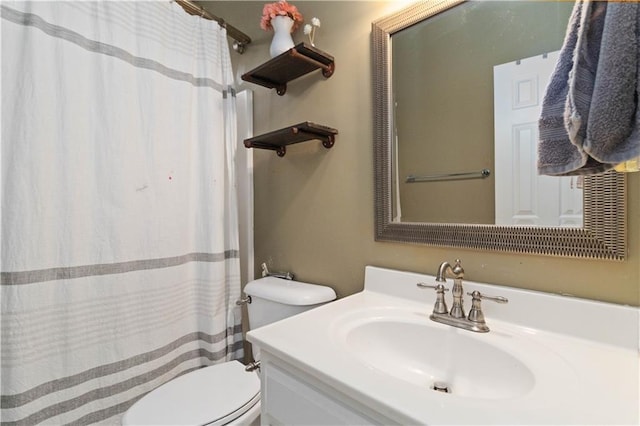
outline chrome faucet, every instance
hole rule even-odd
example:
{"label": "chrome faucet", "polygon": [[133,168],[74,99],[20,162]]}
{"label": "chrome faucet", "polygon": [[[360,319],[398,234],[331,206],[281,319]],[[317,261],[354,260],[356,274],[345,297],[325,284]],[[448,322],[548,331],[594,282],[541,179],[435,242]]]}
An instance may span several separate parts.
{"label": "chrome faucet", "polygon": [[[468,316],[465,315],[463,304],[463,289],[462,280],[464,277],[464,271],[458,258],[453,267],[446,261],[440,264],[435,280],[438,284],[432,286],[421,282],[416,285],[421,288],[432,288],[436,290],[436,301],[430,319],[434,321],[471,331],[478,332],[487,332],[490,330],[486,323],[481,307],[481,299],[487,299],[499,303],[507,303],[508,299],[500,296],[496,297],[484,295],[477,291],[466,293],[472,297],[472,306]],[[454,277],[454,284],[452,290],[453,301],[451,310],[448,311],[444,296],[444,292],[449,291],[443,285],[446,281],[446,276],[448,272]]]}
{"label": "chrome faucet", "polygon": [[266,263],[262,263],[261,265],[262,273],[262,277],[264,277],[271,276],[288,280],[293,280],[294,278],[294,274],[290,272],[270,272],[267,267]]}
{"label": "chrome faucet", "polygon": [[450,271],[454,279],[454,284],[452,290],[453,303],[449,315],[455,318],[464,318],[465,314],[463,306],[463,291],[462,280],[464,277],[464,270],[459,259],[457,259],[454,268],[446,261],[440,264],[436,278],[436,282],[445,283],[446,281],[446,273]]}

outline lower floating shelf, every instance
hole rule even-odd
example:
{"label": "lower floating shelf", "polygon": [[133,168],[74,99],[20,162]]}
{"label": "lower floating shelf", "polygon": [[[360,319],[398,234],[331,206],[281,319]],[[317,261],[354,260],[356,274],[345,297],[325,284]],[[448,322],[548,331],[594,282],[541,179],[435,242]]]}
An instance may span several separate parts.
{"label": "lower floating shelf", "polygon": [[320,140],[325,148],[331,148],[335,142],[335,136],[338,132],[337,130],[329,127],[309,122],[305,122],[291,126],[281,129],[244,140],[244,147],[274,150],[278,156],[283,157],[286,153],[286,146],[310,140]]}

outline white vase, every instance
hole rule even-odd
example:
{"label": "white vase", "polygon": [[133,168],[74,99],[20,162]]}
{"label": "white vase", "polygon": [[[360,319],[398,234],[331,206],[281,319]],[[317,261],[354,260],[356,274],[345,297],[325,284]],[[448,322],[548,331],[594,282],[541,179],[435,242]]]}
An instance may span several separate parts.
{"label": "white vase", "polygon": [[295,46],[291,36],[291,30],[294,23],[293,19],[288,16],[277,16],[271,19],[271,24],[274,31],[274,35],[270,47],[270,54],[272,58],[281,54]]}

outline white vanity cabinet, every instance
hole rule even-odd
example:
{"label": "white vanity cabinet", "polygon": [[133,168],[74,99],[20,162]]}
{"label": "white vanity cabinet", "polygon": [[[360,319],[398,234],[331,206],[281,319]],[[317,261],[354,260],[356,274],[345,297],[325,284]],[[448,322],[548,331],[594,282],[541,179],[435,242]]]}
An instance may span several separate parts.
{"label": "white vanity cabinet", "polygon": [[267,352],[261,351],[261,425],[391,425],[399,423],[372,410],[345,394],[337,390],[286,362]]}

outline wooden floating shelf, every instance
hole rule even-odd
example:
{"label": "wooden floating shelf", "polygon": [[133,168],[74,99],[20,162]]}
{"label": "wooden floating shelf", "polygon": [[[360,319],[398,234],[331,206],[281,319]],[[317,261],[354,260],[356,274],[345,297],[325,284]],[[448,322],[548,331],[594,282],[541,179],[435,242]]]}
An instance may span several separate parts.
{"label": "wooden floating shelf", "polygon": [[288,82],[318,69],[321,69],[324,77],[329,79],[335,70],[335,62],[332,56],[312,46],[305,43],[300,43],[287,51],[275,57],[254,69],[242,75],[241,79],[269,88],[275,88],[278,95],[283,96],[286,92]]}
{"label": "wooden floating shelf", "polygon": [[335,142],[335,136],[338,132],[337,130],[329,127],[309,122],[305,122],[291,126],[274,131],[244,140],[244,144],[246,148],[254,148],[274,150],[278,156],[283,157],[286,153],[286,146],[310,140],[320,140],[325,148],[331,148]]}

